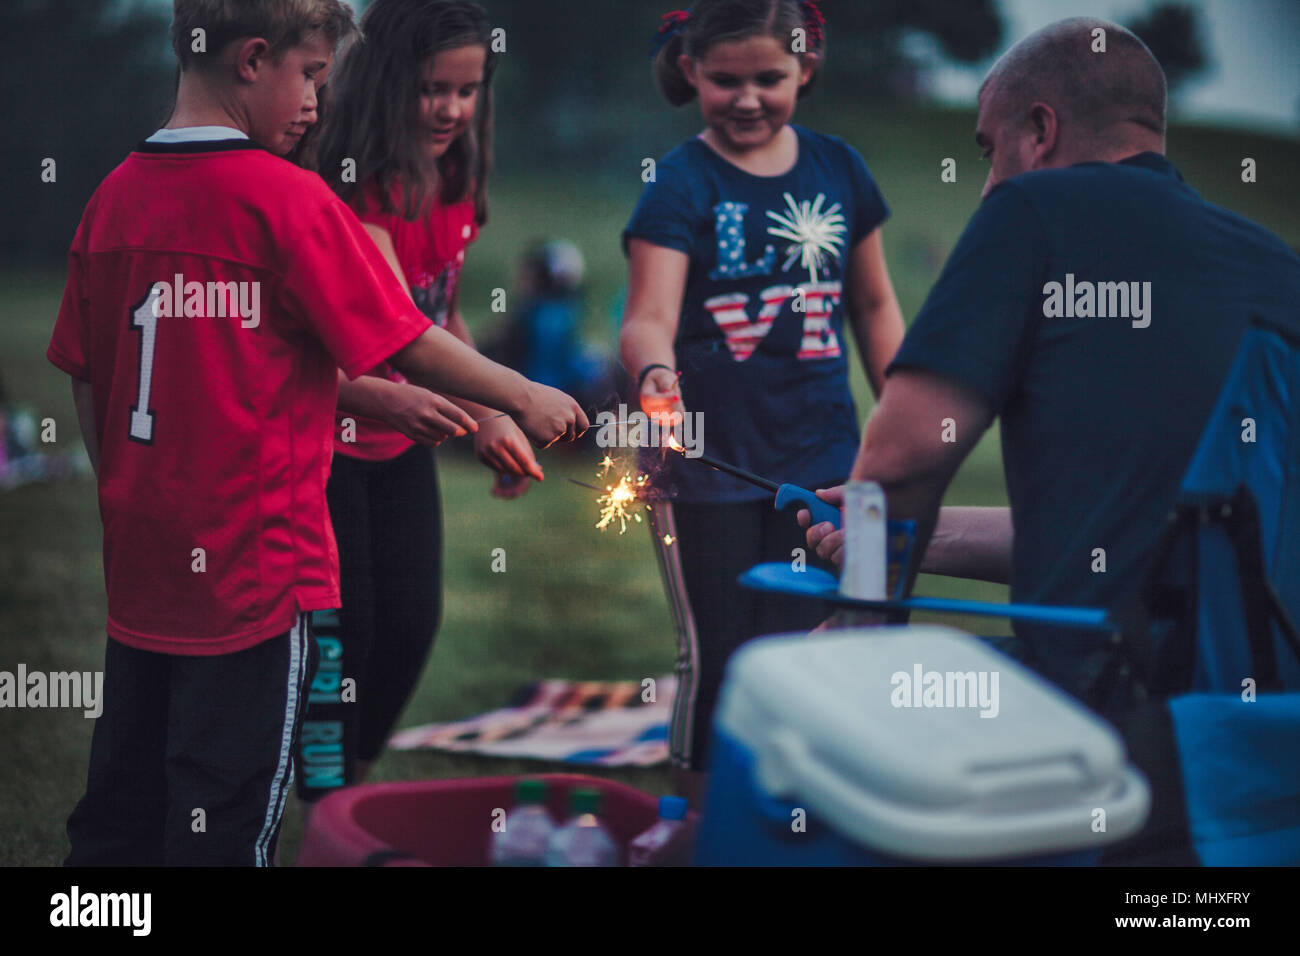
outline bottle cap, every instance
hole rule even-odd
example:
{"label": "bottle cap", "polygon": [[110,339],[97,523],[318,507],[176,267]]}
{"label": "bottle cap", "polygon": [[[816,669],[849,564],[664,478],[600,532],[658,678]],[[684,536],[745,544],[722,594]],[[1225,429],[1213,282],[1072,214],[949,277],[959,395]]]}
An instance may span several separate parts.
{"label": "bottle cap", "polygon": [[570,800],[571,809],[574,814],[599,814],[602,793],[594,789],[581,788],[571,791]]}
{"label": "bottle cap", "polygon": [[546,792],[546,781],[527,779],[518,781],[515,786],[515,796],[517,804],[540,804],[545,802]]}
{"label": "bottle cap", "polygon": [[659,803],[659,815],[661,819],[670,820],[681,820],[685,819],[689,804],[687,799],[677,796],[660,796]]}

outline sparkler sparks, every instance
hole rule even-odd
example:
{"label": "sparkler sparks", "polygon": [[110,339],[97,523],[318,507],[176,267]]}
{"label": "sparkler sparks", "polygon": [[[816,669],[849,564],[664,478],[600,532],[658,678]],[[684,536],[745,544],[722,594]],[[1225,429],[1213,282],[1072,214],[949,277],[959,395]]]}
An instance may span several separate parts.
{"label": "sparkler sparks", "polygon": [[601,506],[601,516],[595,527],[602,530],[616,522],[619,524],[620,534],[625,533],[629,518],[639,523],[642,519],[639,508],[635,508],[642,490],[648,480],[648,476],[641,474],[634,478],[625,474],[620,476],[616,484],[606,486],[606,491],[597,499]]}
{"label": "sparkler sparks", "polygon": [[[650,475],[632,471],[623,471],[616,482],[604,484],[604,488],[573,478],[567,478],[572,483],[601,493],[597,499],[600,506],[600,517],[596,527],[602,531],[617,523],[620,535],[625,533],[629,521],[642,522],[641,509],[650,510],[643,497],[649,490]],[[600,462],[598,477],[607,477],[612,469],[620,469],[620,465],[607,453]]]}

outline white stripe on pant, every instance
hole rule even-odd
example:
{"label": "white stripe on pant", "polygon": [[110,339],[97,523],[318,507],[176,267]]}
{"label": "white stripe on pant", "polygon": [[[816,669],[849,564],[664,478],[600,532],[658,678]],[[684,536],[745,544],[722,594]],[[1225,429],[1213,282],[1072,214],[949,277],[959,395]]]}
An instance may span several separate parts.
{"label": "white stripe on pant", "polygon": [[286,800],[293,781],[293,741],[309,653],[307,642],[311,639],[308,614],[299,613],[295,624],[289,633],[289,663],[287,675],[286,703],[277,770],[273,778],[263,828],[256,841],[254,866],[268,866],[269,842],[281,818]]}

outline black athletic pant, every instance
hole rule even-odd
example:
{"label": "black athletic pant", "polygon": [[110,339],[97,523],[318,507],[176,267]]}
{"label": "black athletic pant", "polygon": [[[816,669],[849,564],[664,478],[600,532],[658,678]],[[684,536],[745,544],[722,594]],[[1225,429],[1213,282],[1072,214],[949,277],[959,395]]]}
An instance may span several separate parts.
{"label": "black athletic pant", "polygon": [[442,575],[441,509],[434,457],[430,449],[419,445],[387,461],[367,461],[336,453],[326,491],[340,557],[342,608],[337,612],[319,612],[312,621],[322,660],[312,687],[303,728],[298,793],[308,803],[356,780],[356,761],[372,761],[379,755],[418,681],[440,623]]}
{"label": "black athletic pant", "polygon": [[[727,661],[742,643],[761,635],[810,631],[829,616],[832,610],[822,602],[746,589],[736,581],[739,575],[760,562],[792,561],[794,549],[803,549],[808,566],[834,570],[807,547],[804,529],[797,524],[795,510],[776,512],[770,499],[740,503],[655,503],[650,510],[650,524],[680,643],[676,666],[678,686],[669,738],[673,763],[694,770],[707,770],[709,734]],[[812,487],[829,487],[843,483],[839,478]]]}
{"label": "black athletic pant", "polygon": [[292,784],[297,737],[316,656],[308,615],[301,614],[291,631],[238,653],[206,657],[170,655],[134,649],[110,638],[107,643],[104,678],[104,707],[94,726],[87,789],[68,820],[67,831],[72,847],[65,866],[139,865],[268,866],[277,842],[284,805]]}

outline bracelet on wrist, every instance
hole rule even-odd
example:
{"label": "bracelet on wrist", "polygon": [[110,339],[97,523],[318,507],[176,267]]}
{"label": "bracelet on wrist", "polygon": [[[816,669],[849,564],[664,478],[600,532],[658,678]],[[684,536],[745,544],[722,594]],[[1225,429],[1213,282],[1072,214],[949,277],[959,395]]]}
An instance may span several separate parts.
{"label": "bracelet on wrist", "polygon": [[652,363],[645,366],[640,372],[638,379],[638,391],[644,386],[644,382],[648,374],[655,369],[664,369],[676,375],[676,370],[667,365],[660,363]]}

